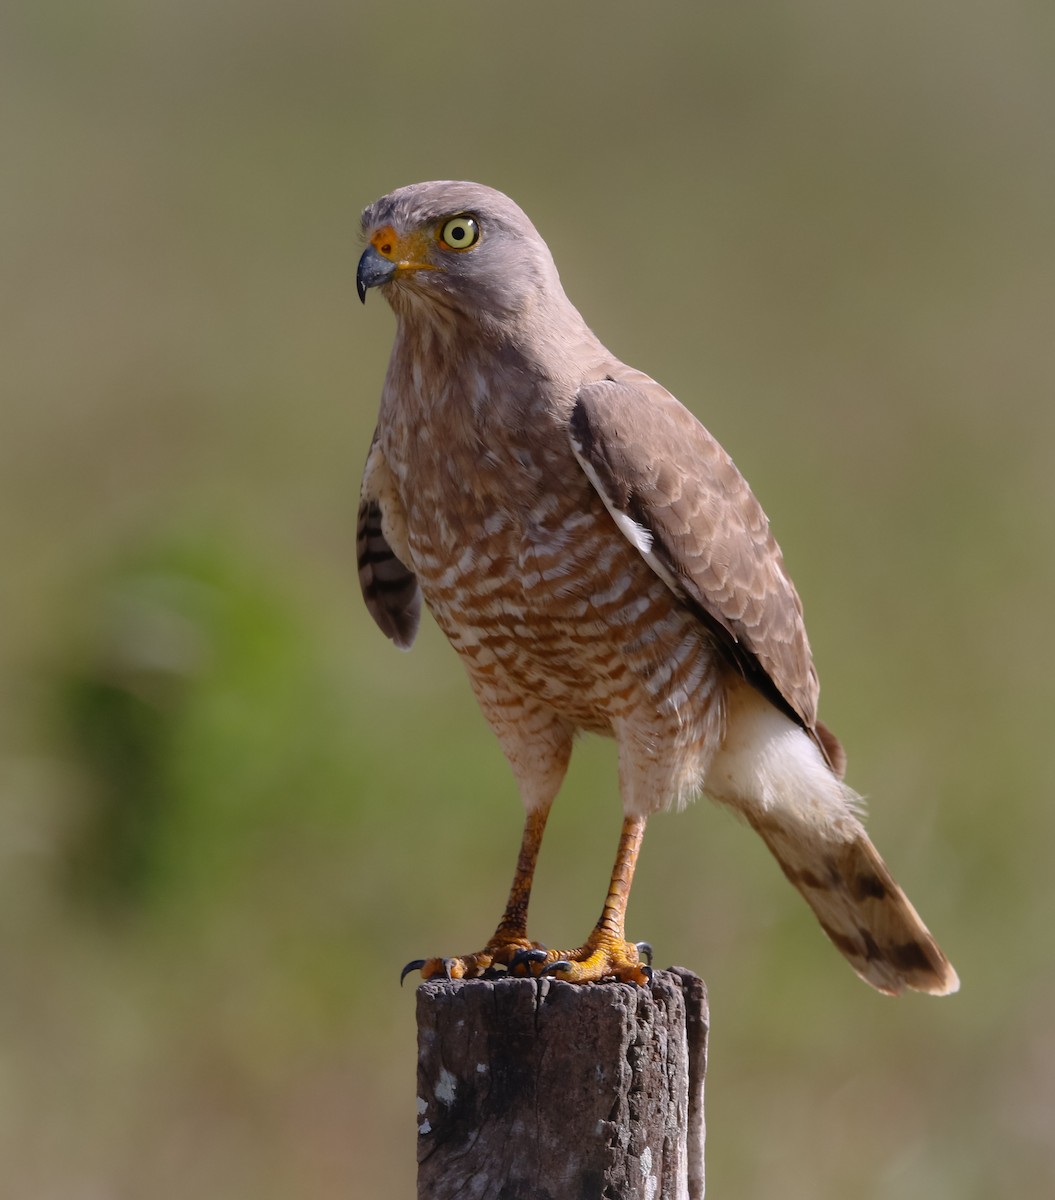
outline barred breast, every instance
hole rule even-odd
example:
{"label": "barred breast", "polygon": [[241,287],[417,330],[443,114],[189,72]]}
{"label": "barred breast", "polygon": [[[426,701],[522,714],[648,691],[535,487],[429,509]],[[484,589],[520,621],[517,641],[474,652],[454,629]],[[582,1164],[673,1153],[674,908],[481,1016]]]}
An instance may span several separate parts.
{"label": "barred breast", "polygon": [[575,459],[565,431],[502,430],[501,438],[481,438],[481,429],[451,421],[396,419],[387,423],[385,452],[397,480],[406,517],[407,551],[429,609],[464,662],[481,707],[492,725],[520,718],[525,707],[542,704],[575,728],[619,736],[625,769],[643,777],[636,791],[648,796],[650,809],[682,802],[700,786],[703,771],[720,738],[719,667],[715,649],[704,627],[675,597],[619,529]]}

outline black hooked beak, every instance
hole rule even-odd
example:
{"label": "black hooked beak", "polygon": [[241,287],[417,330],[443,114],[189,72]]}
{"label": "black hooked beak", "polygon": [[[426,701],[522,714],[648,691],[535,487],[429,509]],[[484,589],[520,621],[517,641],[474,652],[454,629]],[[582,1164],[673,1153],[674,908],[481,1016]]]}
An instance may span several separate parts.
{"label": "black hooked beak", "polygon": [[358,264],[356,280],[359,299],[365,304],[367,290],[386,283],[392,279],[397,269],[397,264],[385,258],[371,244],[363,253]]}

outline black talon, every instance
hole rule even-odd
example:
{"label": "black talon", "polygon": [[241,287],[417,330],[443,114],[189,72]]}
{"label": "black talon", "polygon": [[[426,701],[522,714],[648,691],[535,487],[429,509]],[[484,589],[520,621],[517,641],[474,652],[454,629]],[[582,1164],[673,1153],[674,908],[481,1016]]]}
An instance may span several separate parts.
{"label": "black talon", "polygon": [[642,973],[646,976],[646,986],[651,986],[654,976],[653,968],[649,965],[641,966]]}
{"label": "black talon", "polygon": [[400,976],[400,986],[402,986],[406,976],[410,973],[416,970],[420,970],[425,964],[426,960],[422,959],[418,959],[407,963],[403,969]]}
{"label": "black talon", "polygon": [[530,948],[517,950],[509,964],[508,970],[512,972],[516,967],[533,962],[544,962],[547,957],[547,952],[539,948]]}
{"label": "black talon", "polygon": [[455,960],[449,957],[442,958],[443,971],[445,979],[449,981],[452,980],[451,969],[452,964]]}
{"label": "black talon", "polygon": [[640,956],[641,954],[645,959],[650,967],[653,960],[653,947],[648,941],[641,941],[634,944]]}
{"label": "black talon", "polygon": [[559,970],[572,970],[572,965],[570,961],[561,959],[549,964],[540,971],[537,977],[541,978]]}

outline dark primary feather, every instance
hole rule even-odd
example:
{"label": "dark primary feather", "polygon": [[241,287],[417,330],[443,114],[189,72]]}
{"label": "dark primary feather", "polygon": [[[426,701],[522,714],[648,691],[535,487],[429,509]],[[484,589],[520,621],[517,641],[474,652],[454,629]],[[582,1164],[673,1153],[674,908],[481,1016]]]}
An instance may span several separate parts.
{"label": "dark primary feather", "polygon": [[380,503],[372,500],[363,500],[359,508],[357,531],[357,554],[360,585],[368,610],[381,630],[401,649],[410,649],[420,622],[421,596],[416,577],[395,555],[383,534]]}

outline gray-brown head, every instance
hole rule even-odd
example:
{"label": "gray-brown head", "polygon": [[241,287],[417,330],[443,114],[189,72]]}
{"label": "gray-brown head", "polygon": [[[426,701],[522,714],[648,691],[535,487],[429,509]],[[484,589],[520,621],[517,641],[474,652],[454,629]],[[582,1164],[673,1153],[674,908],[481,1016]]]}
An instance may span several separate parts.
{"label": "gray-brown head", "polygon": [[361,300],[370,288],[379,287],[398,315],[451,310],[489,325],[519,324],[540,305],[567,304],[551,254],[528,218],[514,202],[498,191],[472,182],[436,181],[405,186],[367,206],[362,217],[363,234],[369,243],[359,262],[357,284]]}

